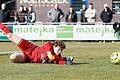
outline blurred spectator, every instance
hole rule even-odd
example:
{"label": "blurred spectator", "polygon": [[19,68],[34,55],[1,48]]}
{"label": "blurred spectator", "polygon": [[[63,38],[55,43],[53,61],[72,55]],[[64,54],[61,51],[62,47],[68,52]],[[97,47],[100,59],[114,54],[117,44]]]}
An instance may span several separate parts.
{"label": "blurred spectator", "polygon": [[18,11],[17,21],[21,23],[25,23],[27,21],[26,14],[24,10],[24,6],[22,6],[24,5],[20,6],[19,13]]}
{"label": "blurred spectator", "polygon": [[85,13],[87,9],[85,4],[83,4],[82,7],[81,11],[80,9],[81,14],[80,19],[81,22],[87,22],[87,18],[85,17]]}
{"label": "blurred spectator", "polygon": [[29,10],[28,9],[28,8],[24,6],[24,12],[27,14]]}
{"label": "blurred spectator", "polygon": [[95,22],[96,15],[96,11],[93,7],[93,5],[94,4],[90,3],[88,8],[85,13],[85,17],[86,17],[88,22],[93,23]]}
{"label": "blurred spectator", "polygon": [[9,22],[16,22],[17,18],[17,12],[15,10],[11,10],[10,13],[10,18]]}
{"label": "blurred spectator", "polygon": [[36,13],[33,8],[33,6],[29,6],[28,10],[27,19],[28,23],[32,23],[36,22]]}
{"label": "blurred spectator", "polygon": [[61,20],[64,16],[64,14],[62,10],[60,9],[58,4],[55,4],[55,7],[52,9],[48,11],[47,15],[50,20],[51,18],[51,22],[60,22]]}
{"label": "blurred spectator", "polygon": [[101,20],[105,23],[107,23],[111,22],[111,21],[113,17],[113,13],[108,6],[108,4],[104,4],[104,9],[101,13],[100,16]]}
{"label": "blurred spectator", "polygon": [[4,3],[2,3],[0,13],[0,22],[8,22],[10,18],[10,13],[6,8],[6,4]]}
{"label": "blurred spectator", "polygon": [[75,11],[72,7],[70,7],[68,13],[66,15],[66,22],[77,22],[78,18],[77,20],[77,15]]}

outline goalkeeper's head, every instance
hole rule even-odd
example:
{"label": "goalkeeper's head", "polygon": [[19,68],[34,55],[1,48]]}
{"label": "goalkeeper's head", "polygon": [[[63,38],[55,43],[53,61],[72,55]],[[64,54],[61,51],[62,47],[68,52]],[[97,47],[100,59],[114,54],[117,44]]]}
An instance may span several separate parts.
{"label": "goalkeeper's head", "polygon": [[60,55],[62,52],[66,47],[65,43],[63,43],[65,42],[61,40],[57,40],[53,42],[53,48],[54,52],[56,55]]}

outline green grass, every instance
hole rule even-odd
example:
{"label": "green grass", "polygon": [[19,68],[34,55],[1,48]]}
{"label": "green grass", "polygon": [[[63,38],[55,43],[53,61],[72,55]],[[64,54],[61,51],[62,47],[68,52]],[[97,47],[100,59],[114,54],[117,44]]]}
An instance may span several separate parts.
{"label": "green grass", "polygon": [[[0,80],[120,80],[120,65],[116,65],[111,63],[109,57],[110,59],[110,55],[115,51],[120,51],[120,43],[101,43],[93,42],[89,43],[85,42],[66,42],[67,48],[63,53],[64,56],[69,56],[67,55],[73,56],[75,57],[74,64],[72,65],[64,65],[46,64],[27,63],[22,64],[20,63],[12,63],[9,59],[9,55],[0,55]],[[0,52],[9,51],[14,51],[19,50],[13,43],[9,42],[0,42]],[[39,42],[35,42],[35,44],[39,44],[40,45],[44,43]]]}

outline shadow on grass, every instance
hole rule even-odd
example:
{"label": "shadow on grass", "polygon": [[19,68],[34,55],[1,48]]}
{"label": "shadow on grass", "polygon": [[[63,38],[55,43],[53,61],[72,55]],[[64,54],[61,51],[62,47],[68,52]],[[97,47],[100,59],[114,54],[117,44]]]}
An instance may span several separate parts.
{"label": "shadow on grass", "polygon": [[[72,66],[73,65],[86,65],[91,63],[89,62],[73,62]],[[17,64],[37,64],[35,63],[14,63]],[[54,64],[52,63],[38,63],[41,64]]]}
{"label": "shadow on grass", "polygon": [[90,64],[90,62],[84,62],[82,63],[74,63],[71,65],[77,65],[86,64]]}

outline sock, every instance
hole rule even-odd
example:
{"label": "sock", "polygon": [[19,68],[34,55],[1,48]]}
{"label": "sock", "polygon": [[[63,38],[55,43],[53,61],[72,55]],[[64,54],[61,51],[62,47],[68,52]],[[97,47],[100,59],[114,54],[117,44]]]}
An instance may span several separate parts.
{"label": "sock", "polygon": [[7,34],[8,33],[12,33],[12,32],[8,27],[1,23],[0,24],[0,29]]}

